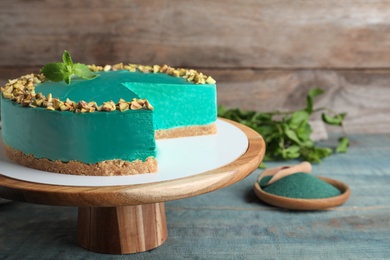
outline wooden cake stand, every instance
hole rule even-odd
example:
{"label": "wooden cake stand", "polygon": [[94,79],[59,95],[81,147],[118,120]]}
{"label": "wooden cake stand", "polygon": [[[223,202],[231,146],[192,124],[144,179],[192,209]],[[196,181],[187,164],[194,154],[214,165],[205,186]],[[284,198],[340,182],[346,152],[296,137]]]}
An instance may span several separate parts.
{"label": "wooden cake stand", "polygon": [[49,205],[78,207],[78,243],[82,247],[95,252],[111,254],[124,254],[142,252],[158,247],[167,239],[167,229],[164,202],[174,200],[186,198],[214,191],[235,183],[250,175],[260,164],[265,152],[265,145],[261,136],[252,129],[232,121],[227,121],[243,131],[248,139],[248,149],[243,155],[233,162],[220,168],[184,178],[166,181],[144,184],[117,186],[95,187],[82,187],[51,185],[23,181],[0,175],[0,197],[23,202]]}

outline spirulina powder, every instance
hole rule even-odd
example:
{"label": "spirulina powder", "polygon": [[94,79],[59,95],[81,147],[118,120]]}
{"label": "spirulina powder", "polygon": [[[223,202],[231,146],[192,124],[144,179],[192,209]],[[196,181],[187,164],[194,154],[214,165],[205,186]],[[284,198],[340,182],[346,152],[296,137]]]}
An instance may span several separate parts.
{"label": "spirulina powder", "polygon": [[300,172],[285,177],[273,183],[268,186],[264,187],[266,183],[270,180],[272,176],[266,176],[261,179],[260,185],[265,192],[276,195],[286,197],[293,198],[312,199],[327,198],[337,196],[341,194],[341,193],[337,188],[330,184],[312,175],[305,173]]}

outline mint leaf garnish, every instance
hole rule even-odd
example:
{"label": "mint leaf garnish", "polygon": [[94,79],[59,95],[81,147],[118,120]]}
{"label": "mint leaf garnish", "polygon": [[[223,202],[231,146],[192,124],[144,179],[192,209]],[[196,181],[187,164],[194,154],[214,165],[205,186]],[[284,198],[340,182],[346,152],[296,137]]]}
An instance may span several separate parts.
{"label": "mint leaf garnish", "polygon": [[75,63],[73,67],[74,73],[75,75],[80,77],[84,79],[92,79],[96,77],[97,75],[91,71],[89,69],[86,65],[79,63]]}
{"label": "mint leaf garnish", "polygon": [[71,81],[71,77],[72,77],[71,73],[67,72],[64,74],[64,79],[65,83],[69,85]]}
{"label": "mint leaf garnish", "polygon": [[65,50],[62,56],[63,63],[67,66],[73,66],[73,62],[69,52]]}
{"label": "mint leaf garnish", "polygon": [[57,62],[52,62],[54,63],[49,63],[44,66],[41,70],[41,71],[45,76],[48,79],[52,81],[57,82],[64,80],[65,75],[66,67],[63,63]]}
{"label": "mint leaf garnish", "polygon": [[68,51],[64,50],[62,57],[62,62],[55,62],[47,64],[41,69],[41,73],[43,73],[46,78],[54,82],[65,81],[65,83],[69,85],[71,81],[71,79],[75,77],[79,77],[83,79],[88,79],[86,80],[94,79],[97,75],[88,69],[90,68],[84,64],[78,63],[74,64],[70,54]]}

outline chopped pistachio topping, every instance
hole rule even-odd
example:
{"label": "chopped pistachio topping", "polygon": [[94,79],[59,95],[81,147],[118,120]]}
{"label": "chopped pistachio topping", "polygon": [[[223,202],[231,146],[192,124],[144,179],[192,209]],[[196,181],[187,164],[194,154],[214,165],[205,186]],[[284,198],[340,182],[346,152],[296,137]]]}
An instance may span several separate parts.
{"label": "chopped pistachio topping", "polygon": [[[145,99],[134,99],[131,101],[126,101],[122,99],[116,104],[112,101],[104,102],[100,106],[95,102],[88,102],[81,100],[77,103],[69,99],[63,101],[57,98],[53,98],[50,92],[46,97],[41,93],[35,93],[35,85],[45,81],[45,76],[42,74],[29,74],[9,81],[5,86],[0,88],[3,97],[11,100],[19,104],[23,107],[29,107],[33,108],[42,107],[51,110],[76,112],[77,113],[89,113],[97,111],[120,111],[145,109],[146,110],[154,110],[153,106]],[[215,84],[216,82],[211,76],[207,76],[195,70],[181,68],[177,69],[166,65],[156,65],[150,66],[146,65],[130,64],[124,65],[122,62],[117,64],[101,66],[94,65],[88,65],[89,70],[94,72],[105,71],[127,70],[131,72],[139,71],[145,73],[163,73],[175,77],[181,77],[196,84]]]}
{"label": "chopped pistachio topping", "polygon": [[160,66],[161,65],[155,65],[151,66],[147,65],[131,64],[124,65],[123,63],[118,63],[120,64],[100,66],[94,65],[88,65],[89,69],[94,72],[102,71],[106,72],[112,70],[114,71],[119,70],[127,70],[133,72],[139,71],[145,73],[164,73],[171,76],[176,77],[181,77],[187,79],[188,82],[192,82],[196,84],[215,84],[216,82],[211,76],[207,76],[202,73],[192,69],[176,68],[171,67],[165,64]]}
{"label": "chopped pistachio topping", "polygon": [[[122,99],[116,104],[112,101],[105,102],[99,107],[95,101],[88,102],[81,100],[77,103],[69,99],[63,101],[58,98],[53,98],[50,92],[46,97],[41,93],[35,93],[35,84],[45,81],[44,75],[40,74],[36,75],[30,74],[21,77],[17,79],[11,80],[3,87],[1,87],[1,91],[4,98],[9,99],[19,104],[23,107],[29,107],[33,108],[42,107],[49,110],[66,111],[81,113],[89,113],[97,111],[113,111],[117,110],[122,112],[128,110],[137,110],[141,109],[150,110],[154,109],[146,99],[133,99],[132,101],[128,102]],[[113,66],[121,68],[121,65],[115,65]]]}

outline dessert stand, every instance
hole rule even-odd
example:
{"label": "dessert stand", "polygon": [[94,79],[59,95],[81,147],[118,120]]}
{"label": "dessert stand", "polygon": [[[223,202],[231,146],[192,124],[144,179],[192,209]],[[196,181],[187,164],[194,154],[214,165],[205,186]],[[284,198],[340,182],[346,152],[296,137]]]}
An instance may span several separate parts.
{"label": "dessert stand", "polygon": [[37,183],[21,180],[0,174],[0,197],[23,202],[49,205],[78,207],[78,244],[82,247],[95,252],[110,254],[127,254],[147,251],[157,247],[164,243],[168,236],[164,202],[174,200],[186,198],[214,191],[235,183],[248,176],[258,167],[265,153],[265,143],[261,136],[250,128],[229,120],[222,120],[237,127],[244,133],[248,140],[248,146],[243,155],[224,166],[187,177],[163,181],[130,185],[102,186],[93,187],[56,185]]}

